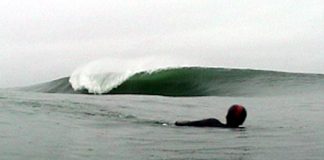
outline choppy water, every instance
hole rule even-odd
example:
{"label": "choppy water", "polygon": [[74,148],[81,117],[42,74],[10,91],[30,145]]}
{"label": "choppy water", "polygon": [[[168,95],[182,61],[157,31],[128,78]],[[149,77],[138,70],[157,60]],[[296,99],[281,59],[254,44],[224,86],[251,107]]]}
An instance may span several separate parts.
{"label": "choppy water", "polygon": [[[104,95],[66,94],[56,94],[1,90],[0,95],[0,151],[1,159],[19,160],[32,159],[90,160],[104,159],[121,160],[129,159],[136,160],[148,159],[153,160],[171,159],[180,160],[191,160],[240,159],[256,160],[263,159],[284,159],[288,160],[323,159],[324,155],[324,102],[322,90],[306,94],[283,95],[279,96],[239,97],[219,97],[215,96],[199,97],[170,97],[135,95]],[[229,106],[236,103],[242,104],[247,108],[248,116],[243,129],[196,128],[184,127],[177,127],[172,124],[177,120],[193,120],[211,117],[215,117],[224,122],[226,112]]]}

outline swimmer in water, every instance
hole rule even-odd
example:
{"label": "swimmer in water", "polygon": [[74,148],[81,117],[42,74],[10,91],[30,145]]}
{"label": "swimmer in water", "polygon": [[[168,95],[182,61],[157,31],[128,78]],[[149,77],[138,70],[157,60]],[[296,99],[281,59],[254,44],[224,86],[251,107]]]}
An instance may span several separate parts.
{"label": "swimmer in water", "polygon": [[228,111],[226,118],[226,124],[221,123],[218,119],[212,118],[205,119],[201,120],[193,121],[179,121],[175,122],[175,125],[178,126],[183,126],[202,127],[213,127],[232,128],[237,128],[241,125],[242,125],[246,118],[247,114],[246,109],[241,105],[236,105],[238,104],[231,106]]}

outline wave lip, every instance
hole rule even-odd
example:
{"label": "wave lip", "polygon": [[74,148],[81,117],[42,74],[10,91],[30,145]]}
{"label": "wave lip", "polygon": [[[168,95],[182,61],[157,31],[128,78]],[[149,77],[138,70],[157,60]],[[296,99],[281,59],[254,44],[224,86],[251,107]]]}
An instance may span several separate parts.
{"label": "wave lip", "polygon": [[130,72],[126,72],[124,73],[117,73],[97,74],[74,74],[70,77],[69,82],[74,90],[77,91],[83,91],[94,94],[100,94],[107,93],[114,88],[118,86],[126,80],[131,76],[134,74]]}

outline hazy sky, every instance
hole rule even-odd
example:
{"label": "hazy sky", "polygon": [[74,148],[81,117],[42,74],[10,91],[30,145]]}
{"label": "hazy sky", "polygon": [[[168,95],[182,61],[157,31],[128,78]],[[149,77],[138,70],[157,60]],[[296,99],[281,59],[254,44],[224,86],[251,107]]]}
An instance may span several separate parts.
{"label": "hazy sky", "polygon": [[324,73],[324,0],[271,0],[267,1],[253,0],[236,1],[226,0],[198,0],[194,1],[188,0],[177,1],[173,0],[121,0],[117,1],[103,0],[0,0],[0,87],[6,87],[26,85],[47,81],[69,75],[79,66],[98,59],[105,59],[106,63],[114,63],[112,70],[130,61],[134,64],[141,63],[141,59],[150,59],[151,63],[160,63],[232,67],[278,70],[298,72],[309,72]]}

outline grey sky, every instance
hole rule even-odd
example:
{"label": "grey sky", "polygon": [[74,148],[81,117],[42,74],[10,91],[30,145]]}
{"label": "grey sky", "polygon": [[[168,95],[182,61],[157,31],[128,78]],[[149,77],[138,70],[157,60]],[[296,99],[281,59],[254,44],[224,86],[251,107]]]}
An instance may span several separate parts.
{"label": "grey sky", "polygon": [[123,0],[117,1],[99,0],[0,0],[0,87],[5,87],[27,85],[51,80],[69,75],[79,66],[95,60],[104,58],[107,63],[124,63],[149,58],[153,63],[157,62],[161,63],[233,67],[278,70],[298,72],[307,72],[324,73],[324,0],[275,0],[263,1],[257,0],[235,1],[222,0],[197,1],[184,0],[180,1],[172,0],[151,1],[147,0]]}

